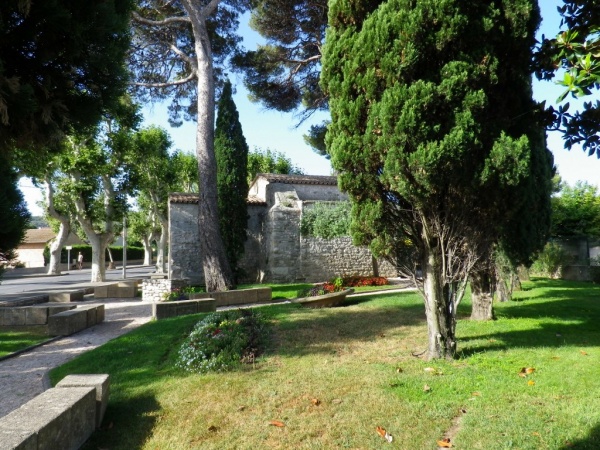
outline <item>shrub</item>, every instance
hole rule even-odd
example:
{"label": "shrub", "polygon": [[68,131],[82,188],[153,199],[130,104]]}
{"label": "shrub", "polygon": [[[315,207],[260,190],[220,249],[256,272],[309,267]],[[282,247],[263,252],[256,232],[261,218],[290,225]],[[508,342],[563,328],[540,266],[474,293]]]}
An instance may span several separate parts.
{"label": "shrub", "polygon": [[380,277],[351,276],[353,277],[337,277],[325,283],[318,284],[309,289],[305,289],[298,292],[297,297],[308,297],[322,295],[335,292],[339,292],[347,288],[352,287],[377,286],[389,285],[388,278]]}
{"label": "shrub", "polygon": [[534,273],[553,278],[559,278],[563,267],[568,264],[569,260],[568,254],[564,250],[559,244],[552,242],[548,242],[532,266],[531,269]]}
{"label": "shrub", "polygon": [[600,284],[600,255],[598,256],[590,259],[590,277],[592,282],[596,284]]}
{"label": "shrub", "polygon": [[268,324],[261,314],[250,309],[224,311],[208,315],[202,321],[198,322],[179,350],[177,366],[187,371],[201,373],[212,371],[228,371],[238,367],[245,362],[252,362],[263,350],[267,335]]}
{"label": "shrub", "polygon": [[338,237],[350,235],[351,207],[348,201],[343,202],[316,202],[312,208],[308,208],[303,211],[300,224],[300,231],[303,236],[309,236],[320,237],[326,239],[332,239]]}
{"label": "shrub", "polygon": [[388,285],[389,283],[388,279],[383,277],[371,277],[355,276],[350,277],[345,277],[343,280],[343,285],[347,287],[352,287],[375,286],[381,286]]}

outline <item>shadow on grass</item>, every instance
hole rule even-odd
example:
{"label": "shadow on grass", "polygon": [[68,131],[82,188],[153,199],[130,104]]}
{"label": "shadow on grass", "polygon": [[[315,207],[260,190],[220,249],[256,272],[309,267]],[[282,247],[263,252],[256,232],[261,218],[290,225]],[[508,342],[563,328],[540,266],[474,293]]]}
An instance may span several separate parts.
{"label": "shadow on grass", "polygon": [[101,426],[90,438],[81,449],[95,450],[100,448],[123,449],[131,449],[142,448],[157,421],[158,414],[161,408],[153,394],[136,395],[135,399],[122,399],[110,402]]}
{"label": "shadow on grass", "polygon": [[[325,354],[333,352],[341,344],[356,341],[376,340],[380,335],[403,327],[424,326],[425,322],[424,306],[417,294],[410,294],[390,294],[378,296],[350,297],[342,307],[316,309],[300,308],[288,310],[286,319],[277,324],[277,332],[275,353],[293,356],[301,356],[311,354]],[[359,309],[353,307],[373,301],[373,307],[366,307]]]}
{"label": "shadow on grass", "polygon": [[600,446],[600,424],[592,428],[587,438],[571,442],[565,443],[559,450],[597,450]]}
{"label": "shadow on grass", "polygon": [[[498,327],[506,325],[507,329],[511,325],[505,322],[514,319],[531,320],[532,325],[531,329],[512,330],[506,329],[491,333],[472,337],[460,338],[461,342],[468,347],[460,352],[462,357],[467,357],[473,354],[485,351],[505,350],[516,347],[548,347],[553,348],[567,346],[581,346],[600,345],[600,330],[597,325],[600,320],[600,297],[596,297],[591,285],[575,283],[573,289],[565,289],[564,282],[549,280],[543,283],[547,290],[525,298],[523,302],[516,304],[510,304],[496,310],[497,315],[500,320]],[[489,341],[481,345],[468,346],[469,341]],[[561,286],[557,290],[554,286]],[[540,300],[544,296],[547,300]]]}

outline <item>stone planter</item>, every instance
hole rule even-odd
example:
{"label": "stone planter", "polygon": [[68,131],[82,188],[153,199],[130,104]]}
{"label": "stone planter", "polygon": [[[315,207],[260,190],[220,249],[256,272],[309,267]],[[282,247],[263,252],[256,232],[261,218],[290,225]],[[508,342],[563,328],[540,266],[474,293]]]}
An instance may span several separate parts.
{"label": "stone planter", "polygon": [[345,300],[347,295],[353,293],[355,289],[345,289],[347,290],[322,295],[300,298],[292,300],[292,302],[301,304],[303,307],[312,308],[318,308],[339,306],[343,304]]}

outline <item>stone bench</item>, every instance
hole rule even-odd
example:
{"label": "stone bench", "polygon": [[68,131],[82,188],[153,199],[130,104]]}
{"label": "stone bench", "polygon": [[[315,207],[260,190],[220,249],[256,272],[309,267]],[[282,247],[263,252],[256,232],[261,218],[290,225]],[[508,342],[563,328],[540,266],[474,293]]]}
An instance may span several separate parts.
{"label": "stone bench", "polygon": [[0,450],[31,450],[54,449],[75,450],[80,448],[100,424],[108,401],[109,385],[109,375],[71,375],[66,377],[54,388],[48,390],[37,396],[19,408],[0,419]]}
{"label": "stone bench", "polygon": [[49,294],[49,302],[55,302],[66,303],[70,302],[83,301],[83,299],[85,292],[84,290],[71,290],[67,291],[52,293]]}
{"label": "stone bench", "polygon": [[67,336],[78,332],[95,325],[104,321],[105,316],[104,305],[91,305],[87,306],[82,306],[71,310],[58,313],[53,315],[48,318],[48,334],[51,336]]}
{"label": "stone bench", "polygon": [[53,315],[61,312],[73,309],[77,306],[74,305],[32,305],[34,306],[14,307],[6,307],[0,308],[0,326],[22,326],[45,325],[48,323],[48,318]]}
{"label": "stone bench", "polygon": [[207,293],[200,293],[190,294],[190,299],[215,298],[218,307],[246,304],[262,303],[271,301],[272,297],[272,291],[270,287],[266,287],[262,288],[256,288],[236,290]]}
{"label": "stone bench", "polygon": [[152,304],[152,315],[157,320],[184,315],[195,314],[203,312],[212,312],[216,311],[216,300],[212,298],[207,298],[203,299],[199,299],[175,301],[157,302]]}
{"label": "stone bench", "polygon": [[133,298],[137,296],[139,280],[126,280],[118,282],[94,287],[94,298]]}

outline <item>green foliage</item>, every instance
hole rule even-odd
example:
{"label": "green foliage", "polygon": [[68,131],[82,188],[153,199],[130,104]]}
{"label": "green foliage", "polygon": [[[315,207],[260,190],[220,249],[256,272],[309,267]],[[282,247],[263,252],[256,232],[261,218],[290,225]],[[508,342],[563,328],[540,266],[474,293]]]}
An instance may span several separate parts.
{"label": "green foliage", "polygon": [[290,174],[296,174],[300,175],[304,173],[302,169],[292,163],[291,159],[287,158],[283,153],[267,149],[266,150],[255,148],[256,149],[248,154],[248,184],[250,184],[259,173]]}
{"label": "green foliage", "polygon": [[239,115],[232,96],[232,84],[227,80],[223,89],[221,97],[218,103],[218,113],[215,132],[215,153],[217,164],[217,184],[220,231],[228,261],[235,275],[239,277],[238,263],[244,252],[244,244],[246,240],[248,181],[248,148],[239,119]]}
{"label": "green foliage", "polygon": [[[539,79],[552,80],[558,74],[562,74],[563,79],[556,82],[566,88],[556,101],[559,105],[570,93],[573,98],[589,96],[599,89],[600,83],[600,6],[597,1],[585,0],[564,0],[563,6],[557,8],[562,18],[561,25],[566,25],[567,29],[559,32],[555,38],[544,38],[535,55],[536,74]],[[588,151],[590,156],[594,154],[600,158],[600,101],[584,103],[582,110],[569,113],[569,103],[556,109],[552,106],[548,107],[549,125],[562,132],[566,148],[570,149],[576,144],[582,144],[583,149]]]}
{"label": "green foliage", "polygon": [[177,365],[185,370],[200,373],[215,371],[219,372],[232,370],[240,366],[244,362],[252,362],[264,348],[267,331],[267,323],[260,313],[250,309],[240,309],[220,312],[208,315],[196,325],[180,349]]}
{"label": "green foliage", "polygon": [[65,0],[26,1],[0,1],[0,109],[0,152],[15,147],[37,153],[39,148],[60,140],[64,132],[95,125],[105,109],[110,108],[124,91],[127,83],[127,72],[123,62],[130,43],[129,21],[134,2],[130,0],[111,0],[99,2],[76,2]]}
{"label": "green foliage", "polygon": [[196,157],[194,154],[177,151],[172,154],[171,158],[176,176],[175,182],[173,188],[174,192],[195,193],[199,193],[198,182],[198,165]]}
{"label": "green foliage", "polygon": [[0,152],[0,262],[0,266],[14,258],[14,250],[18,247],[25,235],[25,231],[30,219],[30,215],[28,211],[22,195],[17,186],[18,176],[4,157]]}
{"label": "green foliage", "polygon": [[306,236],[320,237],[326,239],[331,239],[343,236],[348,236],[350,232],[351,214],[350,202],[317,202],[311,207],[304,208],[300,223],[300,229],[301,235]]}
{"label": "green foliage", "polygon": [[584,182],[579,181],[573,187],[567,184],[563,185],[560,193],[552,198],[552,225],[551,232],[553,237],[561,238],[564,237],[585,237],[600,238],[600,194],[597,187]]}
{"label": "green foliage", "polygon": [[557,278],[560,277],[562,268],[570,262],[570,258],[563,248],[558,243],[552,242],[548,242],[544,248],[532,265],[531,270],[533,273],[553,278]]}

